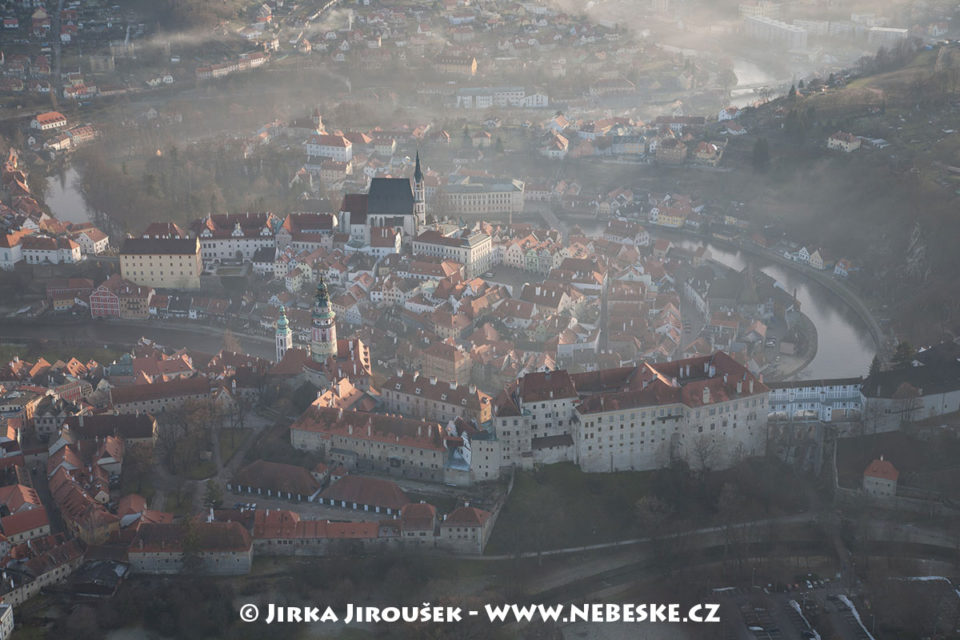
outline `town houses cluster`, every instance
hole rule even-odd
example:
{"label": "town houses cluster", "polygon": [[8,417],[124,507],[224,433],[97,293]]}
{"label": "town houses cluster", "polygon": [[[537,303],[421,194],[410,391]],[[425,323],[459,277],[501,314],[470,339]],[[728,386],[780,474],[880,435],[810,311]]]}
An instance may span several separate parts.
{"label": "town houses cluster", "polygon": [[[31,265],[75,265],[89,256],[95,256],[106,252],[109,247],[109,237],[93,224],[63,222],[49,215],[44,207],[37,202],[28,183],[28,173],[21,164],[19,154],[16,149],[11,147],[0,169],[0,190],[5,194],[8,204],[0,203],[0,270],[12,270],[19,262]],[[66,123],[64,118],[62,124],[52,123],[57,126],[62,126]]]}

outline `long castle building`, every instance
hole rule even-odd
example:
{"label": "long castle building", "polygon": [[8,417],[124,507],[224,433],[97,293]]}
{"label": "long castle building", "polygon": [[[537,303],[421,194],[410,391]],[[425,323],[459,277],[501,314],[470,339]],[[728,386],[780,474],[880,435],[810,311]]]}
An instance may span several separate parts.
{"label": "long castle building", "polygon": [[[413,420],[397,415],[370,414],[313,406],[291,428],[291,443],[299,449],[327,449],[336,461],[350,468],[379,470],[394,475],[459,484],[494,479],[510,467],[531,468],[534,463],[574,462],[585,472],[604,472],[657,469],[683,459],[693,468],[725,468],[748,456],[762,455],[767,448],[768,386],[724,352],[708,356],[576,374],[561,370],[527,374],[505,389],[492,403],[492,412],[479,411],[456,415],[442,410],[462,390],[432,381],[422,383],[408,375],[393,380],[392,408],[418,415],[412,408],[426,390],[440,394],[428,419],[445,418],[447,423]],[[473,389],[458,401],[470,405]],[[404,390],[412,385],[412,395]]]}

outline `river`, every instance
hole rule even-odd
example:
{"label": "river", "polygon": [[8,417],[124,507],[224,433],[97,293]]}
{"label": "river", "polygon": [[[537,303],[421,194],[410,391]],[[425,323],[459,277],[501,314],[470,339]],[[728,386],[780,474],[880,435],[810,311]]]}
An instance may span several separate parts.
{"label": "river", "polygon": [[[218,329],[210,333],[194,331],[187,325],[179,327],[174,323],[123,321],[98,321],[88,320],[71,324],[35,320],[27,321],[15,319],[0,318],[0,335],[5,342],[26,342],[44,339],[88,346],[111,345],[127,345],[136,343],[142,335],[167,347],[178,348],[183,347],[205,353],[215,353],[224,348],[224,332]],[[273,360],[275,356],[275,347],[272,338],[254,339],[241,335],[233,334],[245,353]]]}
{"label": "river", "polygon": [[[817,326],[818,338],[818,349],[814,360],[795,377],[802,379],[847,377],[866,375],[876,350],[876,345],[866,325],[850,307],[830,291],[790,268],[707,243],[713,259],[727,266],[740,270],[751,262],[765,273],[776,279],[788,292],[795,292],[801,304],[801,311]],[[687,248],[699,246],[700,242],[689,240],[674,240],[674,244]]]}
{"label": "river", "polygon": [[91,222],[92,218],[80,190],[80,176],[74,167],[69,167],[61,174],[47,177],[47,192],[45,198],[46,203],[54,216],[61,221],[75,223],[84,223]]}
{"label": "river", "polygon": [[737,86],[731,90],[730,105],[742,108],[750,105],[757,101],[760,97],[753,89],[764,85],[774,90],[787,80],[779,79],[756,63],[742,58],[733,58],[733,69],[738,81]]}

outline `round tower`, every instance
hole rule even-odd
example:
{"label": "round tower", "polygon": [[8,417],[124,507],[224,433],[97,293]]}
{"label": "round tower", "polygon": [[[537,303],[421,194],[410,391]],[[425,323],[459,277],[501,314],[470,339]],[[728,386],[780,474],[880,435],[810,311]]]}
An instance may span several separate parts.
{"label": "round tower", "polygon": [[279,316],[276,322],[276,361],[279,363],[283,358],[286,352],[293,347],[293,343],[292,332],[289,326],[287,318],[285,314],[285,307],[281,306]]}
{"label": "round tower", "polygon": [[324,362],[337,353],[336,314],[331,308],[327,288],[322,276],[317,286],[314,308],[312,314],[311,355],[313,360],[317,362]]}

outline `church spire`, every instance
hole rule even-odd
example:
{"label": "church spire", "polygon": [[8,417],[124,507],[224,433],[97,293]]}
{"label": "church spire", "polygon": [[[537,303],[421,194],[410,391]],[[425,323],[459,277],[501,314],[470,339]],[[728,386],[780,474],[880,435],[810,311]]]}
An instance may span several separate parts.
{"label": "church spire", "polygon": [[416,159],[414,175],[414,209],[415,227],[418,234],[420,228],[426,224],[426,209],[424,177],[422,172],[419,154],[419,149],[416,154]]}

